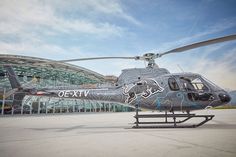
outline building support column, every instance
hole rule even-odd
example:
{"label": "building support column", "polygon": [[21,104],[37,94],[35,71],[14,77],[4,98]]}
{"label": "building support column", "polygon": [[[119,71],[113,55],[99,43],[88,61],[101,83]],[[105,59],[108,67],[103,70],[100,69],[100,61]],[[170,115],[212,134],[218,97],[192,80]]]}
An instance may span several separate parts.
{"label": "building support column", "polygon": [[14,107],[12,106],[11,116],[12,115],[14,114]]}
{"label": "building support column", "polygon": [[48,102],[45,102],[45,113],[48,114],[48,110],[47,108],[48,104],[47,106]]}
{"label": "building support column", "polygon": [[69,112],[69,103],[67,102],[66,114],[67,113]]}
{"label": "building support column", "polygon": [[55,101],[53,104],[53,114],[55,114]]}
{"label": "building support column", "polygon": [[40,104],[40,99],[38,99],[38,114],[40,114],[40,109],[41,111]]}
{"label": "building support column", "polygon": [[62,113],[62,109],[63,105],[60,101],[61,105],[60,103],[60,113]]}
{"label": "building support column", "polygon": [[5,114],[4,113],[5,101],[5,96],[6,90],[5,87],[3,93],[2,106],[1,115]]}
{"label": "building support column", "polygon": [[30,105],[30,116],[32,113],[32,103],[30,103],[29,107]]}
{"label": "building support column", "polygon": [[[12,103],[12,109],[11,113],[13,116],[14,112],[14,107]],[[13,102],[14,100],[15,95],[13,93]]]}
{"label": "building support column", "polygon": [[22,102],[21,107],[21,115],[23,115],[23,110],[24,104]]}

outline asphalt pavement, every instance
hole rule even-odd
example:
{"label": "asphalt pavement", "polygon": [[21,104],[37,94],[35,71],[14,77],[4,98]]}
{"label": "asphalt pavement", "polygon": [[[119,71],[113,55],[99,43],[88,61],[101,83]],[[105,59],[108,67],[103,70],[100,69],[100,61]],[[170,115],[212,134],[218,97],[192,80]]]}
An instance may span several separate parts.
{"label": "asphalt pavement", "polygon": [[[29,156],[36,157],[88,157],[136,157],[167,157],[171,156],[180,157],[207,157],[211,156],[218,157],[236,157],[236,109],[229,110],[210,110],[196,111],[197,114],[215,114],[213,120],[198,128],[185,128],[163,129],[132,129],[133,123],[135,121],[133,112],[125,113],[84,113],[61,115],[42,115],[6,117],[0,117],[0,157],[25,157]],[[191,120],[191,124],[197,122],[198,120]],[[145,112],[150,114],[151,112]]]}

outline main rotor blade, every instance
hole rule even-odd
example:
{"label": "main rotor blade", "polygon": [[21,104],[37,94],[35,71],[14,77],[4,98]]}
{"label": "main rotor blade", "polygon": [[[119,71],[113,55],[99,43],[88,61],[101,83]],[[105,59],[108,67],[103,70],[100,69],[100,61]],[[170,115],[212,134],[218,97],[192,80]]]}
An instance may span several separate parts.
{"label": "main rotor blade", "polygon": [[107,59],[137,59],[137,57],[94,57],[90,58],[82,58],[76,59],[62,60],[56,61],[59,62],[72,62],[77,61],[92,60]]}
{"label": "main rotor blade", "polygon": [[231,40],[235,40],[236,38],[236,34],[232,35],[231,35],[218,38],[208,40],[196,43],[195,43],[181,47],[174,49],[171,50],[160,54],[157,56],[160,57],[167,54],[173,53],[186,51],[191,49],[195,49],[196,48],[205,46],[218,43],[223,42],[229,41]]}

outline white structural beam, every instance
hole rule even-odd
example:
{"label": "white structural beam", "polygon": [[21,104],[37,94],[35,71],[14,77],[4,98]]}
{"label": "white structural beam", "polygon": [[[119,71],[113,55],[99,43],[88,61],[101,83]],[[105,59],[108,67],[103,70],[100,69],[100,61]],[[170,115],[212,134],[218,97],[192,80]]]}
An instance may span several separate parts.
{"label": "white structural beam", "polygon": [[5,101],[5,99],[6,89],[4,87],[3,93],[2,106],[1,115],[5,114],[4,113]]}

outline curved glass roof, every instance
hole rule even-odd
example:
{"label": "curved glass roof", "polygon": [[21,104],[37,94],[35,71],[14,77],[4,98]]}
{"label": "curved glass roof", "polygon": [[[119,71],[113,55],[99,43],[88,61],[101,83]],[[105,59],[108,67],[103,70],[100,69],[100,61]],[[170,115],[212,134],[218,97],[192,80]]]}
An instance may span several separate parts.
{"label": "curved glass roof", "polygon": [[8,79],[4,76],[6,75],[5,70],[3,67],[4,64],[8,64],[12,65],[15,71],[19,78],[20,82],[25,83],[30,81],[33,79],[37,79],[37,86],[43,87],[54,86],[80,85],[85,84],[96,84],[105,82],[105,78],[103,75],[82,67],[66,63],[62,63],[51,60],[40,58],[25,56],[0,54],[0,78],[1,76],[0,86],[7,86],[9,83]]}

